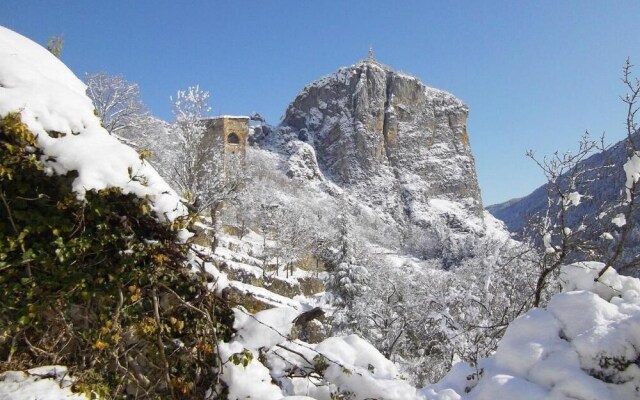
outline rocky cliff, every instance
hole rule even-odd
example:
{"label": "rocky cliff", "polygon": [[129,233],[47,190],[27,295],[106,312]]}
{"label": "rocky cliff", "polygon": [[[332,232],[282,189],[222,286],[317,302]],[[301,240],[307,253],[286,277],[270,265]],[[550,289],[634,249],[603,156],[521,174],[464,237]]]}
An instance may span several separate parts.
{"label": "rocky cliff", "polygon": [[[372,60],[368,60],[344,68],[305,87],[287,109],[279,130],[288,140],[291,154],[300,154],[300,147],[315,151],[319,169],[325,177],[352,193],[369,206],[388,213],[398,220],[420,225],[429,225],[434,201],[447,200],[455,202],[473,215],[482,218],[482,203],[466,126],[468,107],[449,93],[426,86],[416,78],[397,72]],[[449,221],[454,225],[462,221]]]}

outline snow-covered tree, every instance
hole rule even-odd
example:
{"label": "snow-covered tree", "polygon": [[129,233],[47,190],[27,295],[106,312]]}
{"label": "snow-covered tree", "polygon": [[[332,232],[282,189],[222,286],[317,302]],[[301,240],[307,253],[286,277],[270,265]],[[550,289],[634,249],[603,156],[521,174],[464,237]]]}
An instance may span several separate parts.
{"label": "snow-covered tree", "polygon": [[[626,149],[620,148],[616,159],[608,159],[603,139],[593,140],[584,135],[576,152],[557,153],[539,160],[531,150],[528,154],[538,165],[546,177],[546,206],[529,221],[529,236],[541,249],[539,257],[534,306],[541,305],[541,294],[545,289],[550,276],[557,273],[562,265],[580,260],[599,260],[605,263],[602,274],[609,266],[629,274],[640,264],[636,249],[630,249],[630,238],[638,234],[636,221],[640,221],[637,196],[640,188],[638,184],[638,154],[637,150],[638,130],[634,119],[638,109],[637,101],[640,95],[640,82],[631,76],[632,66],[629,61],[625,64],[622,80],[627,89],[627,94],[621,98],[627,106],[626,126],[627,130]],[[598,182],[612,177],[626,180],[622,191],[603,202],[601,194],[602,186]],[[599,152],[602,156],[588,157]]]}
{"label": "snow-covered tree", "polygon": [[85,75],[85,81],[87,85],[87,94],[94,104],[96,113],[102,122],[103,126],[112,134],[117,134],[122,130],[127,128],[138,129],[144,125],[148,111],[142,102],[140,96],[139,86],[135,83],[130,82],[120,75],[109,75],[103,72],[91,74]]}
{"label": "snow-covered tree", "polygon": [[170,128],[170,133],[173,137],[176,145],[173,151],[174,158],[170,164],[160,161],[161,168],[165,175],[173,182],[175,186],[191,203],[200,212],[207,210],[211,212],[211,217],[215,218],[224,200],[230,200],[242,181],[242,166],[232,161],[225,164],[222,142],[222,138],[208,136],[205,119],[210,110],[209,103],[209,92],[201,89],[197,86],[192,86],[184,90],[179,90],[173,101],[173,110],[175,121]]}
{"label": "snow-covered tree", "polygon": [[337,226],[337,234],[332,247],[336,249],[329,260],[329,277],[326,283],[327,291],[331,293],[333,299],[333,303],[336,307],[331,323],[333,332],[339,334],[358,331],[358,321],[354,317],[354,311],[358,301],[364,298],[364,295],[370,290],[369,272],[366,266],[368,262],[367,255],[363,245],[352,236],[352,229],[353,225],[346,201],[341,199],[342,211],[337,216],[335,222]]}
{"label": "snow-covered tree", "polygon": [[[156,132],[157,136],[145,135],[145,142],[151,144],[151,161],[158,170],[186,200],[194,213],[208,216],[212,225],[219,228],[219,215],[224,204],[233,202],[236,194],[243,181],[244,174],[241,159],[230,156],[226,161],[222,143],[222,138],[207,134],[206,117],[210,110],[209,103],[209,93],[198,86],[191,86],[184,90],[179,90],[174,98],[172,97],[175,121]],[[215,234],[211,244],[214,248],[217,244],[217,236]]]}
{"label": "snow-covered tree", "polygon": [[[612,165],[601,165],[591,169],[586,169],[583,163],[585,159],[595,152],[604,150],[598,141],[592,140],[586,134],[580,141],[578,150],[574,152],[556,153],[539,161],[531,150],[527,153],[539,166],[547,179],[547,201],[546,208],[529,222],[528,229],[534,232],[535,241],[541,248],[538,265],[539,274],[536,280],[535,305],[540,305],[542,291],[547,285],[548,278],[559,270],[560,266],[583,253],[594,257],[600,249],[602,240],[592,232],[601,229],[599,220],[588,220],[582,217],[577,229],[570,229],[574,224],[570,223],[571,213],[586,199],[591,198],[589,191],[591,183],[609,170]],[[605,205],[598,205],[604,211]]]}
{"label": "snow-covered tree", "polygon": [[172,97],[175,120],[170,129],[171,133],[176,139],[175,159],[171,165],[166,165],[167,173],[183,195],[195,202],[202,202],[202,196],[209,197],[215,185],[208,175],[212,175],[216,177],[222,173],[221,155],[212,154],[212,148],[204,145],[206,130],[204,119],[210,111],[209,100],[209,92],[202,90],[197,86],[192,86],[184,90],[179,90],[175,98]]}
{"label": "snow-covered tree", "polygon": [[[640,79],[632,76],[632,64],[628,58],[623,69],[622,81],[626,88],[627,92],[622,98],[627,108],[626,126],[627,140],[626,139],[628,157],[623,167],[626,179],[620,208],[609,215],[608,221],[612,221],[610,226],[617,234],[617,238],[607,259],[597,278],[601,278],[608,268],[614,268],[622,273],[639,275],[640,257],[637,252],[633,251],[628,255],[630,248],[629,244],[631,236],[638,231],[637,222],[640,218],[638,214],[640,183],[640,152],[637,141],[639,130],[635,117],[640,109],[638,103],[640,99]],[[602,232],[603,236],[609,232]]]}
{"label": "snow-covered tree", "polygon": [[[366,288],[352,297],[344,288],[354,288],[352,275],[342,267],[332,274],[328,289],[340,294],[337,310],[333,320],[334,331],[343,333],[357,333],[369,341],[386,356],[398,364],[407,376],[418,384],[437,381],[458,361],[463,360],[474,365],[478,359],[494,351],[508,324],[531,307],[537,274],[535,267],[536,254],[531,247],[508,238],[488,235],[473,243],[473,257],[466,257],[445,271],[440,259],[425,260],[418,263],[407,259],[399,266],[390,258],[372,253],[361,255],[362,264],[367,266]],[[332,288],[342,278],[348,278],[349,284]],[[341,306],[342,297],[349,299],[348,306]]]}

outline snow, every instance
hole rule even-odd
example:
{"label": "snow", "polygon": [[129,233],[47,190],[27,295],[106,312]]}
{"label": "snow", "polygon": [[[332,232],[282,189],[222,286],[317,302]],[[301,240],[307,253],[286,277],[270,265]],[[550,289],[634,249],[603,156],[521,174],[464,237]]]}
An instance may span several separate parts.
{"label": "snow", "polygon": [[301,312],[297,310],[289,307],[280,307],[262,311],[252,315],[239,309],[234,309],[234,327],[237,331],[237,339],[242,341],[245,346],[251,349],[257,350],[261,348],[270,348],[285,341],[293,325],[293,321]]}
{"label": "snow", "polygon": [[[99,119],[95,116],[92,102],[85,94],[86,87],[62,62],[41,46],[6,28],[0,26],[0,118],[12,112],[20,113],[21,119],[37,137],[37,148],[43,152],[41,159],[47,173],[64,174],[70,171],[78,171],[78,176],[71,186],[81,199],[87,191],[118,187],[125,193],[132,193],[142,198],[149,197],[153,209],[160,220],[170,220],[187,213],[178,196],[148,163],[140,158],[136,151],[109,134],[101,125]],[[58,133],[50,136],[51,131]]]}
{"label": "snow", "polygon": [[[352,399],[357,400],[372,398],[382,398],[392,400],[408,400],[421,398],[414,387],[400,378],[397,368],[370,344],[356,335],[339,337],[331,337],[316,345],[312,345],[299,341],[292,341],[267,353],[267,363],[274,378],[279,381],[289,394],[311,396],[316,399],[331,400],[331,393],[351,393]],[[304,379],[287,377],[288,370],[296,366],[307,370],[315,366],[310,363],[316,363],[324,359],[323,376],[322,380],[313,377]]]}
{"label": "snow", "polygon": [[228,285],[244,293],[249,294],[255,298],[260,300],[269,305],[276,307],[286,306],[294,309],[303,310],[307,308],[298,301],[272,292],[264,288],[236,281],[230,281]]}
{"label": "snow", "polygon": [[611,233],[605,232],[601,234],[600,237],[605,240],[612,240],[615,238],[610,234]]}
{"label": "snow", "polygon": [[288,165],[287,176],[294,178],[298,178],[307,180],[318,179],[325,180],[316,162],[316,154],[314,148],[310,145],[306,143],[298,141],[292,141],[287,144],[287,150],[290,154]]}
{"label": "snow", "polygon": [[617,298],[627,299],[631,302],[640,301],[640,281],[636,278],[628,277],[617,274],[612,268],[608,268],[599,280],[595,282],[595,278],[604,266],[602,263],[590,262],[583,262],[569,265],[562,268],[560,277],[565,291],[573,291],[584,290],[592,292],[596,294],[607,301],[618,302]]}
{"label": "snow", "polygon": [[491,237],[504,241],[508,240],[510,238],[510,234],[503,222],[495,217],[489,212],[485,210],[483,214],[484,226],[486,230],[486,234]]}
{"label": "snow", "polygon": [[203,118],[208,120],[227,119],[239,119],[248,120],[251,118],[247,116],[227,115],[220,115],[218,116],[205,118]]}
{"label": "snow", "polygon": [[543,244],[545,248],[545,252],[549,254],[551,253],[555,253],[555,250],[551,244],[551,239],[552,241],[551,235],[552,234],[548,232],[543,235]]}
{"label": "snow", "polygon": [[267,400],[281,399],[283,395],[279,387],[272,384],[270,372],[258,359],[260,349],[273,347],[285,341],[290,332],[293,319],[301,313],[293,308],[282,307],[262,311],[253,315],[239,308],[234,309],[234,327],[237,331],[236,335],[230,343],[219,343],[219,350],[223,361],[230,360],[233,355],[238,353],[251,354],[249,362],[245,365],[239,364],[229,361],[224,364],[220,377],[229,387],[229,399],[248,399],[257,398]]}
{"label": "snow", "polygon": [[462,399],[497,399],[516,398],[539,399],[626,399],[637,398],[637,389],[640,385],[640,369],[637,364],[640,346],[640,280],[619,275],[611,267],[596,281],[596,277],[604,265],[596,262],[583,262],[561,267],[562,292],[552,297],[546,309],[533,309],[510,324],[494,355],[479,362],[478,370],[464,364],[456,366],[440,383],[423,388],[422,393],[427,399],[445,399],[456,398],[452,391]]}
{"label": "snow", "polygon": [[[344,391],[355,393],[357,398],[362,398],[407,399],[417,398],[417,393],[415,388],[399,378],[399,374],[395,365],[376,350],[372,345],[356,335],[352,335],[344,337],[333,337],[327,339],[316,346],[315,350],[324,355],[327,359],[336,361],[330,363],[324,374],[324,378]],[[345,368],[351,372],[345,373]]]}
{"label": "snow", "polygon": [[640,152],[635,152],[627,161],[623,166],[626,176],[626,182],[625,187],[626,189],[627,201],[631,201],[631,190],[640,178]]}
{"label": "snow", "polygon": [[40,399],[55,400],[84,400],[88,398],[81,394],[75,394],[69,389],[73,383],[73,379],[68,375],[67,368],[63,366],[44,366],[31,369],[25,372],[17,371],[10,371],[0,374],[0,400],[36,400]]}
{"label": "snow", "polygon": [[[491,232],[491,235],[505,236],[509,233],[501,227],[501,223],[491,217],[486,222],[474,215],[471,211],[471,204],[475,201],[472,199],[461,199],[454,201],[442,198],[430,198],[423,205],[419,202],[410,202],[411,214],[414,221],[429,225],[435,225],[442,226],[447,223],[443,221],[455,220],[465,227],[463,231],[481,235],[486,232]],[[414,183],[408,183],[402,186],[407,193],[417,193],[419,189],[414,187],[414,185],[419,187],[422,183],[418,182]],[[455,230],[451,230],[452,235],[456,234]],[[490,214],[486,213],[485,217]]]}
{"label": "snow", "polygon": [[620,213],[619,213],[612,219],[612,223],[619,227],[624,227],[622,226],[626,225],[626,218],[624,214]]}
{"label": "snow", "polygon": [[[264,303],[275,307],[252,314],[241,307],[234,308],[234,328],[236,332],[230,343],[220,343],[219,348],[224,365],[222,369],[221,379],[229,386],[229,398],[238,399],[258,398],[263,399],[315,399],[330,400],[332,394],[352,392],[353,399],[376,398],[380,396],[386,399],[419,399],[416,388],[402,379],[395,365],[381,354],[370,344],[358,336],[331,337],[317,344],[311,344],[292,338],[293,320],[321,300],[322,293],[315,297],[297,296],[293,299],[276,294],[264,288],[229,279],[212,264],[204,263],[205,269],[219,279],[224,276],[227,281],[223,284],[251,295]],[[216,249],[216,257],[224,256],[227,263],[231,259],[245,259],[251,262],[260,262],[244,253],[250,249],[254,250],[263,243],[263,238],[251,232],[240,240],[221,233],[220,243],[226,246],[233,245],[235,252],[227,248]],[[327,361],[322,380],[312,377],[290,377],[289,371],[311,371],[319,357]],[[236,267],[252,272],[254,266],[237,262]],[[278,383],[277,387],[272,380]]]}
{"label": "snow", "polygon": [[575,191],[568,193],[568,198],[565,200],[563,202],[565,206],[569,206],[573,205],[574,206],[578,206],[580,203],[582,196],[581,194],[576,191]]}
{"label": "snow", "polygon": [[250,352],[252,358],[246,366],[233,363],[230,359],[235,354],[241,353],[245,350],[241,342],[235,341],[228,343],[220,343],[218,347],[219,353],[224,363],[220,377],[227,385],[229,389],[228,399],[248,399],[277,400],[282,399],[283,395],[280,389],[275,385],[271,383],[271,377],[268,370],[262,363],[258,361],[258,353]]}
{"label": "snow", "polygon": [[313,398],[306,396],[285,396],[287,397],[283,397],[282,400],[314,400]]}
{"label": "snow", "polygon": [[177,238],[176,238],[179,243],[186,243],[190,238],[194,236],[194,233],[186,229],[182,229],[177,232]]}

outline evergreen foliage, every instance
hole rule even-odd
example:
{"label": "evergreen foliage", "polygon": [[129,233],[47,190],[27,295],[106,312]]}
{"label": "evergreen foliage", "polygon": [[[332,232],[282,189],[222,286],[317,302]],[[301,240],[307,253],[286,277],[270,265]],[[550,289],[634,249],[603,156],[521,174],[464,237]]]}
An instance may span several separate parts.
{"label": "evergreen foliage", "polygon": [[46,48],[55,56],[58,58],[62,58],[61,57],[64,41],[61,35],[56,35],[58,36],[53,36],[48,40]]}
{"label": "evergreen foliage", "polygon": [[230,338],[231,313],[207,287],[206,276],[190,272],[186,261],[188,246],[178,243],[177,233],[188,221],[162,224],[153,215],[148,201],[114,188],[88,192],[82,201],[70,189],[76,173],[50,176],[43,170],[35,137],[14,112],[0,121],[0,371],[29,368],[37,365],[58,364],[73,366],[72,372],[77,378],[76,391],[96,392],[103,398],[121,398],[131,395],[138,398],[177,398],[200,397],[216,382],[214,366],[219,365],[216,350],[216,341]]}

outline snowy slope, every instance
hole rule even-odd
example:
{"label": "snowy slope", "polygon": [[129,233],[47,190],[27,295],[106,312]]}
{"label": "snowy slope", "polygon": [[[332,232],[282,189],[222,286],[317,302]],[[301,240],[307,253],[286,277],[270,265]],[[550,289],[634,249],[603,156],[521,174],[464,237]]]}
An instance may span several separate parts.
{"label": "snowy slope", "polygon": [[[510,324],[494,355],[481,361],[476,368],[460,362],[441,382],[417,390],[404,380],[397,367],[366,341],[354,335],[328,338],[318,343],[308,343],[291,336],[295,318],[310,305],[305,297],[296,297],[299,305],[273,302],[274,308],[252,313],[241,307],[235,309],[236,338],[220,347],[224,359],[235,359],[225,365],[222,378],[229,386],[230,398],[285,399],[289,396],[307,396],[314,399],[330,400],[332,396],[349,394],[355,400],[375,398],[408,400],[415,399],[441,400],[450,399],[557,399],[608,400],[636,398],[640,385],[640,280],[622,276],[610,269],[597,283],[593,279],[603,265],[599,263],[580,263],[562,267],[563,292],[554,296],[545,309],[533,309]],[[386,254],[391,267],[406,263],[407,259],[379,248]],[[243,251],[234,254],[227,249],[221,255],[238,259],[246,256]],[[235,240],[227,235],[222,242]],[[239,268],[253,269],[249,263]],[[433,274],[445,273],[434,269]]]}
{"label": "snowy slope", "polygon": [[10,30],[0,26],[0,118],[12,113],[20,113],[22,120],[37,137],[38,150],[42,152],[41,160],[47,173],[64,174],[70,171],[78,171],[78,176],[73,183],[73,189],[81,199],[86,191],[117,187],[122,188],[124,193],[132,193],[140,197],[149,197],[157,216],[163,220],[172,220],[186,211],[177,195],[148,163],[142,160],[132,148],[123,144],[104,129],[95,115],[92,103],[85,93],[86,86],[58,59],[41,46]]}
{"label": "snowy slope", "polygon": [[[111,188],[121,188],[124,193],[131,193],[142,198],[147,198],[158,219],[162,221],[171,221],[187,213],[177,195],[149,164],[141,160],[135,150],[123,144],[104,129],[95,115],[92,103],[85,94],[85,86],[64,64],[45,49],[28,39],[0,26],[0,119],[11,113],[19,113],[21,120],[36,137],[37,148],[32,151],[39,155],[45,172],[50,175],[75,171],[79,175],[73,182],[73,189],[81,200],[87,191]],[[41,399],[80,399],[85,397],[71,392],[70,388],[72,381],[64,366],[52,366],[31,369],[25,372],[6,372],[0,375],[0,399],[28,400]]]}
{"label": "snowy slope", "polygon": [[[379,353],[371,344],[357,336],[331,337],[316,343],[305,342],[292,335],[296,317],[316,306],[320,306],[329,312],[331,307],[322,293],[312,296],[299,295],[292,298],[276,294],[265,288],[232,279],[228,274],[217,269],[215,263],[205,263],[206,271],[216,277],[216,290],[221,291],[231,288],[253,297],[271,307],[255,313],[250,312],[240,305],[234,308],[234,328],[237,332],[232,342],[220,344],[219,350],[223,360],[230,360],[223,368],[221,378],[228,386],[228,399],[243,399],[258,398],[264,400],[297,399],[317,399],[330,400],[332,395],[352,393],[353,399],[378,398],[403,400],[420,399],[417,389],[402,379],[396,366]],[[262,238],[252,232],[241,239],[222,234],[220,238],[221,246],[213,256],[219,266],[233,262],[234,276],[243,276],[238,270],[252,276],[259,270],[260,260],[248,254],[260,255]],[[287,280],[293,282],[311,275],[308,271],[295,270]],[[199,252],[206,253],[206,248],[199,248]]]}
{"label": "snowy slope", "polygon": [[[493,399],[615,400],[636,398],[640,384],[639,352],[640,346],[640,279],[620,276],[610,269],[597,284],[593,279],[603,264],[595,263],[580,263],[562,267],[563,292],[553,297],[546,309],[533,309],[510,324],[495,354],[481,361],[477,368],[461,362],[440,382],[420,389],[412,386],[400,375],[398,368],[370,344],[357,336],[330,337],[317,343],[307,343],[293,336],[294,319],[311,305],[309,298],[289,299],[290,303],[280,301],[283,297],[262,288],[267,296],[273,299],[272,308],[252,313],[241,307],[234,308],[236,336],[228,343],[220,343],[220,355],[225,362],[221,377],[228,386],[229,399],[293,400],[308,399],[330,400],[340,395],[353,400],[378,399],[416,400]],[[33,370],[27,373],[11,372],[0,375],[0,399],[36,399],[38,395],[61,400],[80,398],[68,391],[68,383],[58,383],[62,374],[42,379]],[[237,239],[225,235],[218,257],[248,260],[237,267],[252,271],[255,265],[246,251],[231,251],[228,246]],[[208,263],[206,270],[217,278],[217,289],[234,286],[234,281]],[[399,255],[391,255],[400,263],[404,262]],[[257,243],[256,237],[243,243]]]}

